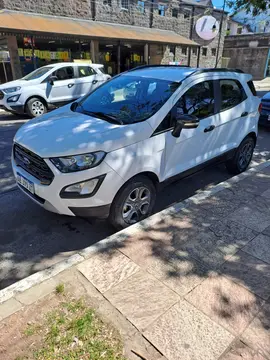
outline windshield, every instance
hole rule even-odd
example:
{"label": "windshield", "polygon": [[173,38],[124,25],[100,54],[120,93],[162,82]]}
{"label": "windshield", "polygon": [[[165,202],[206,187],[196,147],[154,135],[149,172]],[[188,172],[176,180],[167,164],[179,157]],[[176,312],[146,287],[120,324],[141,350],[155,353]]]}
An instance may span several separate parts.
{"label": "windshield", "polygon": [[30,80],[39,79],[37,78],[41,77],[51,70],[54,67],[42,67],[40,68],[36,70],[35,70],[24,77],[21,79],[29,81]]}
{"label": "windshield", "polygon": [[129,124],[145,120],[155,114],[165,103],[177,88],[180,84],[171,81],[133,76],[126,75],[122,75],[103,85],[83,99],[78,105],[75,111],[83,113],[95,114],[99,117],[105,120],[111,118],[120,124]]}

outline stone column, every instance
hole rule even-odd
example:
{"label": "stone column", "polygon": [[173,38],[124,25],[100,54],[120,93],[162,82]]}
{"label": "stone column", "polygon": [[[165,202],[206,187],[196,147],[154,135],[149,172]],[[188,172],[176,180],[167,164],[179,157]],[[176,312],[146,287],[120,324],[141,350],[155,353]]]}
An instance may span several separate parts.
{"label": "stone column", "polygon": [[98,62],[99,50],[99,41],[95,40],[91,40],[90,47],[91,57],[92,63],[96,63]]}
{"label": "stone column", "polygon": [[144,45],[144,61],[147,66],[149,63],[149,45],[148,43]]}
{"label": "stone column", "polygon": [[22,73],[20,64],[20,60],[18,52],[18,48],[16,36],[8,36],[7,39],[7,43],[10,59],[12,72],[13,78],[14,80],[22,77]]}

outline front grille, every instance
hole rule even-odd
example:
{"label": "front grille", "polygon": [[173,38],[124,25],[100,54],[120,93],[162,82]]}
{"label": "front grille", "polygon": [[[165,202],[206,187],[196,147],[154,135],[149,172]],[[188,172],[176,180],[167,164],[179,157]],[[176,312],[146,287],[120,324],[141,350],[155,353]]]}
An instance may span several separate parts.
{"label": "front grille", "polygon": [[4,97],[4,94],[0,89],[0,99],[1,101]]}
{"label": "front grille", "polygon": [[53,181],[54,175],[44,160],[40,157],[34,153],[27,149],[15,143],[13,149],[14,159],[17,166],[22,168],[40,181],[44,185],[49,185]]}

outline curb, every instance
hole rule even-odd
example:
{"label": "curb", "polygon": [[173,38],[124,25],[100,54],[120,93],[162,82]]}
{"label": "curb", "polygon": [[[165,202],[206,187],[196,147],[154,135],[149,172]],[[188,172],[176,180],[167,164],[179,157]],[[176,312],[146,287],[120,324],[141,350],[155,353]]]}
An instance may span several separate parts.
{"label": "curb", "polygon": [[128,237],[132,235],[138,231],[154,225],[157,222],[177,213],[182,209],[192,204],[198,204],[203,200],[225,189],[229,188],[234,184],[247,178],[248,177],[253,175],[270,166],[270,160],[267,161],[256,166],[239,175],[235,176],[224,182],[219,183],[208,190],[203,191],[158,213],[155,214],[139,223],[135,224],[100,241],[95,244],[90,246],[60,262],[46,269],[33,274],[15,283],[0,291],[0,304],[10,299],[14,296],[57,275],[67,269],[82,262],[92,254],[105,248],[109,245],[118,244],[122,242]]}

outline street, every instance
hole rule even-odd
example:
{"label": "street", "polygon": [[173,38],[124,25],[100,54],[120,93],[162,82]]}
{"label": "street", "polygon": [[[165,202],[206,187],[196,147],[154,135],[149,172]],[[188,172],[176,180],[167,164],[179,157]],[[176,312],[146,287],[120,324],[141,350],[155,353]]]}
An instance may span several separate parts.
{"label": "street", "polygon": [[[0,117],[0,216],[1,220],[0,227],[0,289],[5,287],[37,271],[41,270],[94,243],[113,233],[114,229],[105,221],[98,221],[62,216],[47,212],[34,203],[23,194],[16,187],[11,168],[10,157],[13,136],[19,127],[29,119],[25,118],[20,118],[1,112]],[[155,210],[157,212],[175,203],[183,200],[206,188],[225,180],[230,177],[223,164],[202,171],[193,176],[172,184],[159,193]],[[253,160],[254,165],[270,158],[270,131],[260,129],[258,141]]]}

